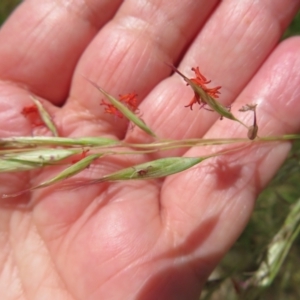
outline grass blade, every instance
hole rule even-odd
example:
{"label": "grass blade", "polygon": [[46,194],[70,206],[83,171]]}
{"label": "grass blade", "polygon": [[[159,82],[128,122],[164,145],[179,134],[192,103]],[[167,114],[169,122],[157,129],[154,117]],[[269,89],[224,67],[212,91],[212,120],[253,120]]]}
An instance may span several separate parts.
{"label": "grass blade", "polygon": [[102,154],[92,154],[82,159],[76,163],[67,168],[57,175],[49,180],[46,181],[30,189],[31,190],[33,190],[49,186],[56,183],[73,176],[82,171],[88,167],[89,167],[92,162],[102,156]]}
{"label": "grass blade", "polygon": [[20,137],[4,138],[0,138],[0,148],[26,147],[45,146],[49,145],[54,146],[77,147],[75,146],[89,147],[98,146],[96,147],[103,146],[108,146],[117,145],[119,142],[115,140],[106,138],[96,137],[69,138],[61,137],[51,137],[38,136],[34,137]]}
{"label": "grass blade", "polygon": [[300,198],[297,203],[293,206],[282,227],[275,236],[268,247],[266,258],[261,264],[259,268],[255,273],[252,279],[253,284],[258,287],[264,287],[268,286],[272,283],[278,272],[291,247],[294,241],[300,232]]}

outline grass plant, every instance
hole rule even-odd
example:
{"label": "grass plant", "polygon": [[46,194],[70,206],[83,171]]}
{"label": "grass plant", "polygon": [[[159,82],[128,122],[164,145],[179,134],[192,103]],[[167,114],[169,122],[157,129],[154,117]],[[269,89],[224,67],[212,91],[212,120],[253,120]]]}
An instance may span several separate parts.
{"label": "grass plant", "polygon": [[[206,79],[195,72],[197,78],[189,79],[173,67],[172,68],[181,75],[194,92],[196,96],[188,106],[192,109],[193,104],[199,104],[201,108],[207,105],[208,109],[216,112],[222,117],[241,123],[248,130],[243,139],[230,139],[206,140],[201,139],[183,140],[160,140],[155,133],[142,119],[137,113],[133,102],[126,102],[126,99],[134,102],[134,98],[123,97],[118,100],[100,87],[95,86],[106,98],[108,102],[101,103],[105,106],[105,111],[113,115],[126,118],[133,124],[153,138],[153,142],[145,144],[128,144],[110,139],[99,137],[68,138],[60,136],[50,115],[38,99],[33,99],[33,106],[23,112],[30,115],[34,110],[38,113],[42,121],[53,135],[45,137],[22,137],[0,138],[0,172],[15,172],[55,166],[65,164],[65,169],[51,178],[29,189],[37,189],[64,182],[87,168],[96,161],[114,155],[134,155],[185,147],[198,147],[210,145],[232,145],[228,151],[234,151],[242,145],[246,146],[250,143],[266,143],[283,140],[295,140],[293,148],[288,158],[274,179],[259,197],[255,212],[243,234],[223,260],[213,276],[208,282],[201,299],[300,299],[300,272],[299,268],[300,260],[300,241],[299,237],[300,225],[300,148],[299,135],[287,135],[279,137],[258,137],[259,131],[256,123],[255,106],[248,105],[243,111],[254,111],[254,124],[246,125],[236,118],[227,107],[222,106],[217,100],[218,96],[218,87],[209,90],[206,86]],[[87,184],[118,180],[144,180],[163,177],[185,170],[213,156],[224,155],[224,150],[204,157],[169,157],[131,166],[86,183]],[[0,4],[0,22],[4,21],[7,16],[20,1],[4,0]],[[300,32],[300,15],[299,13],[283,37],[287,37]],[[12,197],[29,191],[25,190],[20,193],[9,195],[3,197]],[[128,151],[129,146],[134,150]]]}

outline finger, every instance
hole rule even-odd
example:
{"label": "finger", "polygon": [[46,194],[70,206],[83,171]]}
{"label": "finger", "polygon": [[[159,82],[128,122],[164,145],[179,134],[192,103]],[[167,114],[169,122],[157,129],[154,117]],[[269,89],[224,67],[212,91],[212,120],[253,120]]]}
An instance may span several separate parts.
{"label": "finger", "polygon": [[[270,2],[266,1],[223,1],[193,43],[184,58],[179,69],[189,77],[195,77],[189,68],[199,66],[204,75],[213,81],[208,87],[222,86],[219,101],[226,105],[231,104],[262,64],[277,43],[286,27],[299,7],[299,1],[285,0],[278,0]],[[144,113],[143,118],[160,137],[178,139],[184,138],[201,137],[219,117],[217,113],[212,113],[194,106],[193,112],[186,106],[194,96],[190,87],[186,87],[182,79],[177,75],[162,82],[143,102],[140,109]],[[138,141],[142,139],[141,133],[138,129],[128,133],[128,139],[132,141]],[[180,155],[185,151],[182,149],[172,151],[172,155]],[[169,151],[163,155],[170,155]],[[284,7],[290,7],[287,11]],[[176,130],[173,129],[176,123]]]}
{"label": "finger", "polygon": [[[180,175],[174,176],[167,179],[163,188],[162,197],[163,216],[168,228],[175,230],[174,238],[179,246],[185,241],[185,253],[196,252],[198,262],[205,260],[209,271],[225,253],[237,238],[246,224],[252,212],[256,197],[261,190],[271,178],[285,158],[290,148],[290,142],[278,142],[270,144],[258,143],[239,151],[212,159],[195,168]],[[300,38],[294,38],[283,43],[278,47],[236,101],[239,107],[250,101],[258,104],[259,136],[278,135],[299,132],[300,123],[299,116],[300,110],[299,99],[300,93],[299,78],[300,57],[299,59]],[[205,137],[210,138],[233,137],[243,135],[245,130],[242,126],[237,126],[226,120],[222,124],[216,123]],[[197,156],[206,153],[196,148],[191,150],[186,154],[190,156]]]}
{"label": "finger", "polygon": [[72,74],[78,59],[87,45],[98,31],[113,15],[122,1],[120,0],[111,0],[99,1],[95,0],[85,1],[76,0],[70,1],[57,1],[49,0],[43,1],[31,0],[27,0],[18,8],[0,30],[0,75],[3,80],[15,81],[25,85],[36,94],[57,103],[61,103],[67,95]]}
{"label": "finger", "polygon": [[[66,109],[66,114],[73,109],[79,114],[89,111],[96,121],[98,120],[98,131],[103,131],[122,136],[125,130],[124,124],[110,115],[105,115],[103,107],[99,106],[102,95],[88,82],[84,79],[82,75],[95,82],[111,94],[116,96],[130,92],[136,92],[140,100],[163,78],[170,72],[162,62],[170,58],[175,61],[189,44],[204,22],[218,1],[171,1],[143,1],[127,0],[123,5],[116,16],[99,34],[93,41],[83,56],[77,69],[71,91],[71,97]],[[99,125],[99,119],[106,121]]]}

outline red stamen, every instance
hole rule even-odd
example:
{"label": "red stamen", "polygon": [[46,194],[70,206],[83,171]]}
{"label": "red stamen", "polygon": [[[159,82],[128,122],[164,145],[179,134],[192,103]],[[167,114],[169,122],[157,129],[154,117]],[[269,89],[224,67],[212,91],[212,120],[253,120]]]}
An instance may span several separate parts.
{"label": "red stamen", "polygon": [[201,105],[201,100],[198,94],[195,93],[194,96],[188,105],[184,106],[186,107],[190,107],[191,111],[193,106],[193,105],[197,103]]}
{"label": "red stamen", "polygon": [[38,110],[36,106],[34,105],[29,105],[31,106],[26,106],[23,108],[21,113],[25,116],[27,116],[32,113],[38,113]]}
{"label": "red stamen", "polygon": [[123,118],[123,114],[113,105],[110,103],[105,102],[105,100],[101,100],[103,101],[99,104],[102,105],[106,106],[105,109],[105,111],[106,113],[114,115],[120,118]]}
{"label": "red stamen", "polygon": [[21,114],[23,114],[30,122],[33,126],[43,126],[44,124],[44,123],[41,119],[37,108],[36,105],[32,104],[34,105],[26,106],[22,109]]}
{"label": "red stamen", "polygon": [[[133,112],[137,110],[138,103],[137,98],[137,94],[135,93],[129,93],[127,94],[119,95],[119,100],[127,106]],[[106,113],[114,115],[120,118],[123,118],[123,115],[113,104],[105,102],[105,100],[101,100],[103,101],[99,104],[105,106],[105,111]]]}
{"label": "red stamen", "polygon": [[[211,80],[208,80],[205,76],[200,73],[199,67],[196,68],[192,68],[192,71],[195,73],[196,77],[190,79],[191,81],[203,89],[205,93],[214,98],[218,98],[220,93],[219,89],[220,91],[221,86],[218,86],[213,88],[209,88],[205,85],[211,82]],[[186,107],[190,107],[191,111],[193,106],[193,105],[197,103],[202,106],[200,108],[204,107],[207,103],[201,99],[199,95],[196,92],[193,98],[188,105],[184,106]]]}
{"label": "red stamen", "polygon": [[129,106],[129,108],[133,111],[135,111],[137,108],[138,103],[137,98],[137,94],[135,93],[129,93],[127,94],[119,95],[119,100]]}
{"label": "red stamen", "polygon": [[196,68],[192,68],[192,71],[195,73],[196,77],[196,78],[190,80],[192,81],[196,84],[200,86],[205,85],[203,84],[207,84],[211,82],[211,80],[207,80],[205,76],[200,73],[199,67]]}

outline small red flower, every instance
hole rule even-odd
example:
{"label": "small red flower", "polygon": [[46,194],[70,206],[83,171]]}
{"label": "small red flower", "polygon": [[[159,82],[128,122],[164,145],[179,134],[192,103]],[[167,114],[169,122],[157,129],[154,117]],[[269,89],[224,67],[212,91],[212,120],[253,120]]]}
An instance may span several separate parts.
{"label": "small red flower", "polygon": [[120,118],[123,118],[123,114],[113,105],[110,103],[105,102],[105,100],[101,100],[103,101],[99,104],[105,106],[105,111],[106,113],[114,115]]}
{"label": "small red flower", "polygon": [[200,86],[204,86],[202,85],[207,84],[211,82],[211,80],[207,80],[205,76],[200,73],[199,67],[194,68],[194,66],[191,70],[195,73],[196,77],[197,78],[189,79],[192,81],[196,84]]}
{"label": "small red flower", "polygon": [[29,105],[31,106],[26,106],[23,108],[21,113],[25,116],[26,116],[32,113],[38,113],[38,110],[36,106],[34,105]]}
{"label": "small red flower", "polygon": [[[134,112],[135,111],[137,110],[138,103],[137,98],[137,94],[135,93],[129,93],[127,94],[119,95],[119,101],[126,105],[130,110]],[[108,103],[104,100],[101,100],[103,101],[99,104],[105,106],[105,111],[106,113],[114,115],[120,118],[123,118],[123,114],[113,105],[114,104]]]}
{"label": "small red flower", "polygon": [[127,94],[119,95],[119,100],[123,103],[127,105],[132,111],[135,111],[137,108],[138,103],[137,98],[137,94],[135,93],[129,93]]}
{"label": "small red flower", "polygon": [[[206,79],[206,77],[200,73],[199,67],[195,68],[192,68],[192,70],[195,74],[197,78],[191,78],[190,80],[194,83],[200,87],[210,96],[214,98],[218,98],[220,93],[219,89],[220,91],[221,86],[218,86],[213,88],[209,88],[205,85],[211,82],[211,80]],[[191,111],[193,106],[193,105],[197,103],[200,105],[200,109],[206,105],[206,102],[202,99],[200,97],[196,92],[193,98],[188,105],[184,106],[186,107],[190,107]]]}
{"label": "small red flower", "polygon": [[31,123],[34,126],[42,126],[44,125],[43,121],[42,121],[38,111],[38,109],[35,104],[28,106],[26,106],[24,107],[21,112]]}

